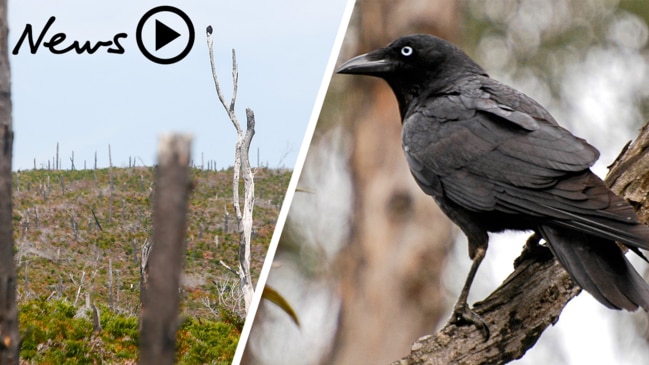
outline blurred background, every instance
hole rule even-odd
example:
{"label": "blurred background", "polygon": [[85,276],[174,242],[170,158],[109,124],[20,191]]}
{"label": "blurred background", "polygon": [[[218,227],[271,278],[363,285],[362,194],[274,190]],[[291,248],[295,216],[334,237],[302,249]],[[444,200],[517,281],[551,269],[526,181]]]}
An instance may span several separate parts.
{"label": "blurred background", "polygon": [[[286,313],[273,304],[262,300],[247,346],[244,364],[386,364],[405,356],[416,338],[435,331],[447,321],[469,267],[466,238],[441,214],[432,199],[421,192],[410,175],[400,147],[400,126],[396,100],[386,84],[379,79],[333,75],[316,130],[292,204],[268,281],[294,308],[301,323],[298,328]],[[338,61],[381,47],[401,36],[413,33],[433,33],[458,45],[487,70],[491,77],[519,89],[544,105],[562,125],[598,148],[603,154],[593,170],[604,178],[607,167],[649,117],[649,2],[616,0],[404,0],[358,0]],[[557,324],[544,333],[536,345],[514,364],[641,364],[649,358],[647,314],[609,311],[584,292],[568,304]],[[471,290],[469,304],[484,298],[508,276],[528,234],[492,234],[488,253]],[[633,261],[641,272],[647,272],[645,264]]]}

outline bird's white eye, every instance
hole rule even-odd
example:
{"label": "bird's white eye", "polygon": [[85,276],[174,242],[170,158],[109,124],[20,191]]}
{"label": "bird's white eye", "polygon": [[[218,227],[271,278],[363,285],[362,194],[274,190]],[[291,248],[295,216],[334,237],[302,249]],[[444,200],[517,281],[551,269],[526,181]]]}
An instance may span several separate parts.
{"label": "bird's white eye", "polygon": [[404,46],[401,50],[401,54],[406,57],[412,55],[413,51],[412,47],[408,46]]}

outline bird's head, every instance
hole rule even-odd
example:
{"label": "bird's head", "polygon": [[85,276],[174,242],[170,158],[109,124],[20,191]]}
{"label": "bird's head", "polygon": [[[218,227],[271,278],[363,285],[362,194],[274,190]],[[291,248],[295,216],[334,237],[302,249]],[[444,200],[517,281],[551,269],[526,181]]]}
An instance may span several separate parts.
{"label": "bird's head", "polygon": [[423,93],[436,92],[448,87],[461,78],[466,76],[479,74],[486,76],[486,72],[472,60],[461,50],[452,44],[440,38],[425,34],[417,34],[402,37],[394,41],[387,46],[353,58],[345,62],[338,68],[337,73],[375,76],[386,80],[397,96],[402,112],[409,102]]}

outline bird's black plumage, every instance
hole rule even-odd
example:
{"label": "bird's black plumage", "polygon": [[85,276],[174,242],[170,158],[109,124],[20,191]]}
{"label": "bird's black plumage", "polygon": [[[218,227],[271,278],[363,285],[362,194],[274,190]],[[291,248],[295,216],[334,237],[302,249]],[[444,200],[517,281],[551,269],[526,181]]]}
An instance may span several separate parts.
{"label": "bird's black plumage", "polygon": [[482,249],[476,268],[488,244],[488,233],[509,230],[533,230],[546,241],[551,250],[577,283],[609,308],[633,310],[641,307],[649,311],[649,286],[630,264],[615,241],[622,243],[641,255],[639,249],[649,249],[649,228],[639,222],[631,206],[608,189],[601,179],[591,172],[590,168],[600,155],[597,149],[560,126],[544,108],[531,98],[489,77],[486,72],[457,47],[439,38],[428,35],[413,35],[398,39],[384,48],[351,59],[339,68],[338,73],[370,75],[385,79],[396,95],[402,119],[402,139],[403,149],[412,174],[421,188],[435,199],[441,208],[467,235],[472,259]]}

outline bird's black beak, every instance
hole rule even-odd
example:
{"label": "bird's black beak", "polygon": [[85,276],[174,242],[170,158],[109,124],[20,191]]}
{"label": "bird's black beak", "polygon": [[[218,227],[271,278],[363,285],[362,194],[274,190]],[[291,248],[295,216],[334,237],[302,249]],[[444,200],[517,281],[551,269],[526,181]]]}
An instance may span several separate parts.
{"label": "bird's black beak", "polygon": [[346,74],[367,75],[376,76],[393,70],[393,64],[384,57],[383,48],[369,53],[357,56],[345,62],[338,68],[336,72],[342,74]]}

